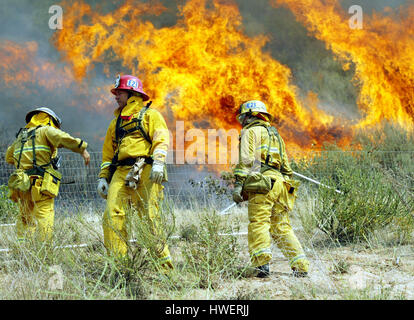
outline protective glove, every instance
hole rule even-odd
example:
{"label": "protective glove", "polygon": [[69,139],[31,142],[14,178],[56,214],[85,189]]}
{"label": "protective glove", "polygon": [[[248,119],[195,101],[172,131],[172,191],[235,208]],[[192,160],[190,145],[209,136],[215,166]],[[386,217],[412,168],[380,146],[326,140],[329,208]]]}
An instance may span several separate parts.
{"label": "protective glove", "polygon": [[244,200],[242,194],[242,186],[240,185],[236,185],[234,189],[232,194],[234,202],[239,203],[243,202]]}
{"label": "protective glove", "polygon": [[145,159],[140,157],[139,161],[138,159],[127,174],[125,180],[125,184],[126,186],[135,190],[138,188],[139,183],[143,169],[145,165]]}
{"label": "protective glove", "polygon": [[162,181],[164,176],[164,163],[160,161],[154,160],[153,164],[152,165],[152,169],[150,175],[150,179],[155,183],[161,184]]}
{"label": "protective glove", "polygon": [[107,182],[105,178],[100,178],[98,181],[98,185],[97,190],[100,196],[104,199],[106,200],[109,187]]}
{"label": "protective glove", "polygon": [[85,165],[88,166],[90,162],[90,155],[86,149],[85,149],[81,155],[82,155],[82,157],[84,160]]}

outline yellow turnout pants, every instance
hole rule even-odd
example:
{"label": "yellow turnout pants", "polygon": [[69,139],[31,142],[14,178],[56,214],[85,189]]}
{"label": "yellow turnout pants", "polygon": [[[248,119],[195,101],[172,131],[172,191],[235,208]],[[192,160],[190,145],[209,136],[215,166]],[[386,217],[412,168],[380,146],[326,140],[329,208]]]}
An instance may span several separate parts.
{"label": "yellow turnout pants", "polygon": [[42,181],[42,178],[34,178],[33,175],[30,179],[32,185],[30,190],[26,192],[16,191],[18,190],[13,191],[11,199],[19,204],[19,213],[16,224],[16,228],[18,240],[22,241],[29,238],[34,238],[41,241],[51,240],[53,235],[54,215],[54,198],[40,193],[40,189]]}
{"label": "yellow turnout pants", "polygon": [[248,210],[249,221],[248,232],[248,243],[252,266],[257,267],[266,264],[272,259],[271,244],[271,236],[276,243],[278,247],[289,260],[290,265],[292,269],[301,272],[308,272],[309,262],[305,256],[303,249],[292,229],[288,213],[290,208],[292,208],[294,199],[288,194],[288,190],[281,175],[276,177],[276,180],[271,191],[267,194],[249,193]]}
{"label": "yellow turnout pants", "polygon": [[151,165],[145,164],[137,190],[130,188],[125,185],[125,178],[131,167],[118,167],[113,176],[109,186],[106,208],[103,219],[104,244],[108,251],[116,256],[123,257],[127,256],[127,248],[128,234],[126,226],[126,214],[131,206],[135,207],[140,218],[142,218],[143,223],[150,223],[148,230],[152,231],[152,235],[159,235],[160,243],[164,243],[163,247],[156,251],[162,267],[173,268],[168,246],[162,240],[162,232],[157,226],[157,221],[159,217],[159,201],[163,199],[163,186],[152,182],[149,178],[151,170]]}

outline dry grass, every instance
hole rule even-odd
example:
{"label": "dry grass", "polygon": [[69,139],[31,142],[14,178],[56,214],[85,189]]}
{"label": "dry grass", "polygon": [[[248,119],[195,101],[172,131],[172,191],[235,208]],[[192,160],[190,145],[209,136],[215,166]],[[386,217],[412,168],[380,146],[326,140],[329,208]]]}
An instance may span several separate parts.
{"label": "dry grass", "polygon": [[[268,299],[288,300],[297,299],[414,299],[414,253],[410,244],[398,242],[389,232],[378,232],[369,243],[339,244],[317,229],[312,221],[312,190],[302,187],[302,195],[292,215],[292,224],[306,251],[311,263],[309,279],[297,279],[292,277],[286,260],[275,245],[272,249],[274,254],[271,266],[271,278],[263,280],[251,276],[246,270],[249,261],[246,236],[213,236],[217,233],[243,232],[247,230],[247,213],[244,207],[234,209],[232,215],[220,217],[212,211],[205,210],[200,212],[176,210],[173,231],[174,235],[181,235],[182,239],[170,238],[168,241],[176,269],[167,277],[159,273],[157,263],[147,255],[141,255],[139,260],[116,261],[107,256],[102,243],[101,216],[99,212],[67,216],[61,214],[56,217],[54,243],[49,246],[34,244],[16,245],[14,227],[5,227],[1,229],[0,248],[11,248],[13,251],[0,253],[0,299],[148,299],[152,300],[187,299],[261,300]],[[89,243],[91,247],[56,249],[58,245]],[[130,251],[143,250],[143,246],[133,244]]]}

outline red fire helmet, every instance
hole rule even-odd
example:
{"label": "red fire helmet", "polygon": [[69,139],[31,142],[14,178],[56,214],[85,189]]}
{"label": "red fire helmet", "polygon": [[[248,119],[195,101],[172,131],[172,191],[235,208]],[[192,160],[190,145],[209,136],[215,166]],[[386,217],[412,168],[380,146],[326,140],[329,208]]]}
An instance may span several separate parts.
{"label": "red fire helmet", "polygon": [[129,90],[140,93],[143,97],[143,101],[146,101],[150,99],[148,95],[143,91],[143,85],[141,81],[141,80],[134,76],[130,75],[125,75],[121,76],[119,74],[116,80],[115,85],[115,86],[111,91],[115,96],[115,90],[118,89]]}

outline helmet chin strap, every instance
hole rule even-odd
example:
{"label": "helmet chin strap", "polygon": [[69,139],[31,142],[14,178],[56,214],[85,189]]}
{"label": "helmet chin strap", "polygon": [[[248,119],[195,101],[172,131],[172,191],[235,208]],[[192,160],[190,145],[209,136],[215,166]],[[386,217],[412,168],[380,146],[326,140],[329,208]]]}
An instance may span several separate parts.
{"label": "helmet chin strap", "polygon": [[139,97],[142,98],[142,94],[137,94],[132,91],[129,90],[127,91],[128,95],[128,99],[132,97],[133,96]]}
{"label": "helmet chin strap", "polygon": [[250,109],[249,112],[246,114],[244,116],[241,124],[242,124],[243,127],[247,125],[253,121],[254,120],[254,116],[253,118],[252,113]]}
{"label": "helmet chin strap", "polygon": [[254,119],[255,118],[248,115],[246,115],[243,120],[242,123],[243,128],[245,126],[246,126],[251,123]]}

